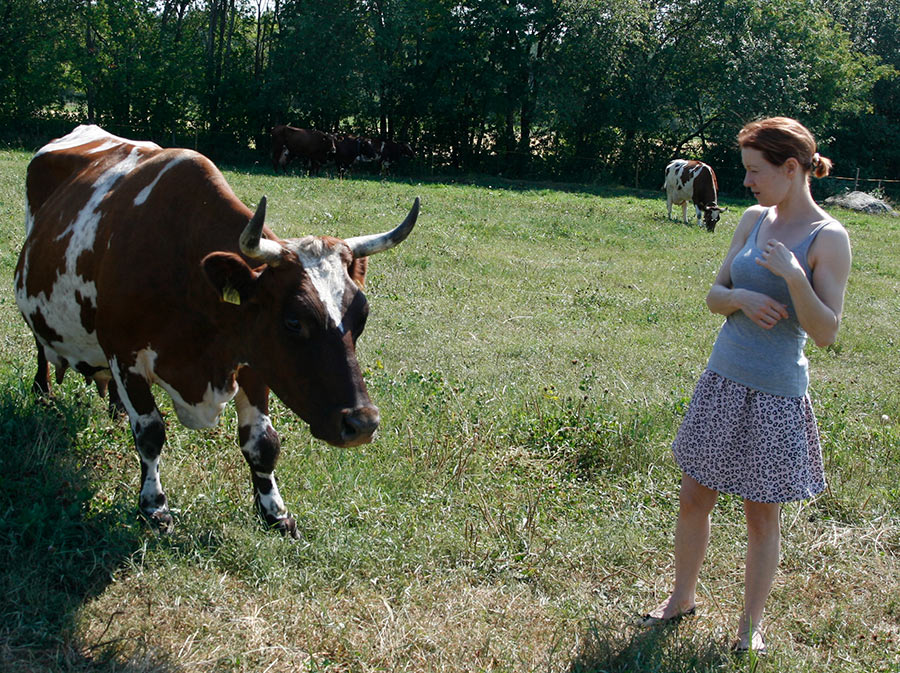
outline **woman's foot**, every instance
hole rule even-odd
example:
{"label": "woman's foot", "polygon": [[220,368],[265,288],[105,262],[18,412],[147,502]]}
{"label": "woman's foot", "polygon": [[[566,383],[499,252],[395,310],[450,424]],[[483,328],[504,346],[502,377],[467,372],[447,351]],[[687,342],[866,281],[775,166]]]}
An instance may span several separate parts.
{"label": "woman's foot", "polygon": [[753,630],[752,635],[745,632],[734,641],[731,647],[732,652],[740,655],[745,654],[751,651],[758,656],[763,656],[767,654],[767,649],[763,635],[760,631]]}
{"label": "woman's foot", "polygon": [[696,606],[691,602],[676,602],[670,597],[650,612],[638,618],[637,625],[646,628],[661,625],[671,624],[679,621],[684,617],[696,615]]}

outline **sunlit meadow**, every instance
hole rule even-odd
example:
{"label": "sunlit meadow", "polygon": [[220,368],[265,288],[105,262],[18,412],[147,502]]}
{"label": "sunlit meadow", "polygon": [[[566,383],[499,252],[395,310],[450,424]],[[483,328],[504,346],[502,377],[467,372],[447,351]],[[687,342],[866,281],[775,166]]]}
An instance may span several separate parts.
{"label": "sunlit meadow", "polygon": [[[580,185],[518,183],[483,177],[408,180],[358,173],[348,180],[239,168],[224,173],[245,204],[268,196],[270,226],[282,236],[321,234],[348,236],[386,230],[400,221],[417,195],[423,200],[419,224],[401,247],[371,258],[366,290],[372,312],[358,350],[371,396],[382,412],[382,427],[372,445],[341,450],[312,439],[303,423],[276,401],[272,415],[285,447],[277,470],[281,489],[303,535],[294,545],[264,528],[253,513],[248,472],[237,445],[234,410],[214,430],[186,431],[170,412],[161,474],[176,516],[176,531],[161,538],[136,519],[139,470],[129,429],[80,378],[70,373],[49,405],[36,403],[29,391],[35,365],[34,342],[12,299],[12,276],[23,237],[25,151],[0,150],[0,261],[6,283],[0,297],[0,668],[9,671],[739,671],[758,664],[727,653],[741,603],[744,536],[741,502],[723,496],[713,516],[712,544],[701,578],[698,617],[675,628],[641,632],[631,622],[667,594],[673,571],[671,554],[679,476],[668,449],[721,321],[702,301],[744,206],[743,193],[724,196],[730,208],[715,234],[666,219],[663,193]],[[823,438],[829,488],[820,498],[783,507],[783,553],[765,624],[770,651],[758,671],[899,671],[900,661],[900,219],[835,211],[850,231],[855,257],[839,341],[824,351],[809,345],[812,396]]]}

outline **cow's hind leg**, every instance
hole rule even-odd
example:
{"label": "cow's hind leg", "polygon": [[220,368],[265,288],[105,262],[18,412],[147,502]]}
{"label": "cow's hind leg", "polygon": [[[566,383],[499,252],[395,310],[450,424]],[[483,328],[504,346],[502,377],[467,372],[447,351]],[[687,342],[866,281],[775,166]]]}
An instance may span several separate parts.
{"label": "cow's hind leg", "polygon": [[239,427],[239,441],[242,452],[250,468],[255,504],[259,514],[267,525],[294,539],[299,537],[295,520],[289,515],[273,475],[280,451],[280,441],[268,415],[268,388],[249,370],[245,368],[240,371],[238,378],[240,389],[235,398]]}
{"label": "cow's hind leg", "polygon": [[108,379],[95,376],[94,381],[99,396],[108,398],[108,413],[110,418],[114,420],[121,416],[126,416],[126,410],[119,397],[117,387],[114,379]]}
{"label": "cow's hind leg", "polygon": [[40,397],[44,397],[49,396],[51,391],[50,384],[50,372],[49,363],[43,347],[39,341],[35,339],[37,350],[37,371],[34,378],[33,389],[34,394]]}
{"label": "cow's hind leg", "polygon": [[149,384],[144,378],[122,366],[113,358],[109,361],[118,398],[128,415],[141,466],[141,486],[139,502],[140,512],[148,521],[162,532],[171,532],[173,528],[173,521],[160,480],[160,458],[166,435],[165,424],[155,402]]}

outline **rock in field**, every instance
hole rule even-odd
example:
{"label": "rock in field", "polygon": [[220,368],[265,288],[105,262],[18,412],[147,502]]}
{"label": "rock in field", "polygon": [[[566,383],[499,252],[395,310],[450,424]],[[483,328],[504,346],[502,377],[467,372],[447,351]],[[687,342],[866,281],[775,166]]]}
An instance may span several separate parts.
{"label": "rock in field", "polygon": [[866,193],[858,191],[853,191],[843,194],[829,197],[824,200],[824,204],[830,206],[836,206],[872,214],[890,214],[897,215],[893,208],[885,202]]}

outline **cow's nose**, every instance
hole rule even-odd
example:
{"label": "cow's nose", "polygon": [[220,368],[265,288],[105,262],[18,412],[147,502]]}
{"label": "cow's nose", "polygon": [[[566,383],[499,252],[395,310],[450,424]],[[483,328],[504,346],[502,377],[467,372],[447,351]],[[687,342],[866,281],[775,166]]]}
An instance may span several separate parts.
{"label": "cow's nose", "polygon": [[342,424],[341,433],[343,442],[346,447],[369,442],[378,426],[380,421],[379,409],[373,406],[364,406],[355,408],[342,410]]}

